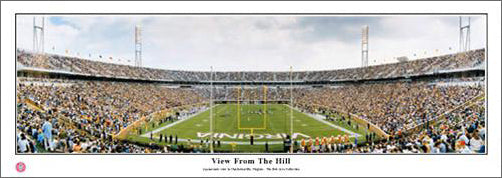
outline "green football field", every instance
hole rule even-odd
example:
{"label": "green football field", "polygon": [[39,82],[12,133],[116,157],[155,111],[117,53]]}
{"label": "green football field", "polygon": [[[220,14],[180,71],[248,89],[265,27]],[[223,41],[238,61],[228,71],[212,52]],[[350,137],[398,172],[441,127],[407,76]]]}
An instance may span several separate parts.
{"label": "green football field", "polygon": [[[283,138],[287,135],[291,135],[291,110],[288,105],[280,104],[221,104],[213,106],[213,139],[222,141],[223,149],[229,149],[228,144],[234,144],[248,151],[257,151],[252,148],[258,145],[263,145],[266,141],[272,148],[283,144]],[[210,138],[210,110],[208,109],[185,119],[173,122],[166,122],[155,128],[148,128],[147,132],[143,135],[129,136],[129,140],[147,143],[153,142],[160,145],[167,144],[163,142],[158,142],[158,137],[160,134],[169,136],[178,137],[179,142],[185,143],[189,139],[194,143],[200,143],[200,140],[206,140]],[[358,140],[363,140],[365,131],[361,129],[357,129],[343,122],[323,121],[319,118],[317,119],[296,110],[292,110],[293,116],[293,139],[298,141],[304,138],[312,137],[313,138],[326,136],[327,137],[348,134],[353,141],[355,136],[359,136]],[[250,135],[253,135],[255,145],[249,145]],[[153,134],[153,140],[150,140],[150,134]]]}

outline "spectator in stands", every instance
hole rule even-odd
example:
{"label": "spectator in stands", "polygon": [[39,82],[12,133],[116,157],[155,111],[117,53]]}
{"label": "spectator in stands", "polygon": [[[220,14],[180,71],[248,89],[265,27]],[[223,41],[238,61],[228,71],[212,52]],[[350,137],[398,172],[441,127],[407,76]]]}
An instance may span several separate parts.
{"label": "spectator in stands", "polygon": [[20,138],[18,141],[18,147],[19,153],[25,153],[30,152],[30,146],[29,142],[26,137],[24,133],[21,133]]}
{"label": "spectator in stands", "polygon": [[52,123],[51,125],[50,120],[48,117],[45,123],[44,123],[42,127],[44,135],[44,145],[45,149],[49,149],[50,145],[50,144],[52,141]]}

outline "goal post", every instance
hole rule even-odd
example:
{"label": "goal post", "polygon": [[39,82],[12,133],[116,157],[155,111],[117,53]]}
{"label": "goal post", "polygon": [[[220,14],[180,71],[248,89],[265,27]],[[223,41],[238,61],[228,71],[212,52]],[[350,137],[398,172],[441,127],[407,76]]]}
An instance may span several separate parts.
{"label": "goal post", "polygon": [[[260,127],[249,127],[243,126],[242,121],[242,115],[241,113],[243,108],[242,103],[252,103],[249,101],[245,101],[244,97],[241,100],[241,96],[245,94],[242,87],[238,87],[237,90],[237,97],[236,101],[237,105],[237,111],[238,129],[241,130],[250,130],[252,135],[253,134],[253,130],[263,130],[267,129],[267,113],[268,115],[267,108],[267,93],[268,87],[264,85],[262,87],[263,91],[262,92],[262,98],[261,103],[263,106],[263,110],[261,120],[262,118],[262,123]],[[253,103],[260,103],[260,101],[256,101]]]}

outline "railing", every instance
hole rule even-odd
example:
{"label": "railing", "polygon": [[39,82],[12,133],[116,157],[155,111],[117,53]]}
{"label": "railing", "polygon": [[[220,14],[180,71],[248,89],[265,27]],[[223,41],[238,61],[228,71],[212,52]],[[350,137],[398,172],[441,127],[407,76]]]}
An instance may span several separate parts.
{"label": "railing", "polygon": [[[430,124],[434,124],[437,122],[442,121],[445,117],[445,115],[450,113],[458,109],[463,108],[469,107],[477,103],[474,103],[485,98],[485,96],[486,95],[482,94],[475,97],[474,97],[468,101],[451,109],[432,119],[427,122]],[[422,123],[414,126],[412,128],[406,129],[406,132],[409,133],[415,133],[421,130],[426,123]]]}
{"label": "railing", "polygon": [[33,109],[34,109],[41,112],[45,112],[45,111],[42,106],[41,106],[35,102],[30,99],[26,98],[22,100],[23,102]]}
{"label": "railing", "polygon": [[379,136],[383,138],[388,138],[389,136],[389,134],[388,134],[379,127],[377,126],[365,119],[360,117],[357,115],[350,113],[348,113],[352,116],[353,120],[360,124],[364,126],[369,126],[368,130],[375,133]]}
{"label": "railing", "polygon": [[186,109],[191,107],[200,106],[206,105],[208,103],[194,103],[196,104],[191,104],[167,109],[155,112],[143,117],[129,125],[125,128],[120,130],[117,134],[113,135],[113,138],[122,140],[127,138],[128,135],[132,132],[134,132],[144,124],[148,125],[149,123],[153,122],[157,122],[161,119],[165,118],[174,113],[177,111]]}

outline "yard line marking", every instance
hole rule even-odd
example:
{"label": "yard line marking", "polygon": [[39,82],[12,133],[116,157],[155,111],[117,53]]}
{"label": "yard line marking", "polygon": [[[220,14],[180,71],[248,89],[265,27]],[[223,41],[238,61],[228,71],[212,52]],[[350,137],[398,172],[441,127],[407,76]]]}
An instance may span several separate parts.
{"label": "yard line marking", "polygon": [[[209,108],[206,108],[193,114],[186,118],[167,125],[160,128],[158,128],[152,131],[146,133],[140,136],[145,137],[149,137],[150,134],[154,134],[166,129],[188,120],[199,114],[208,110],[212,108],[211,107],[207,107]],[[211,106],[213,107],[213,108],[219,105],[219,104]]]}

